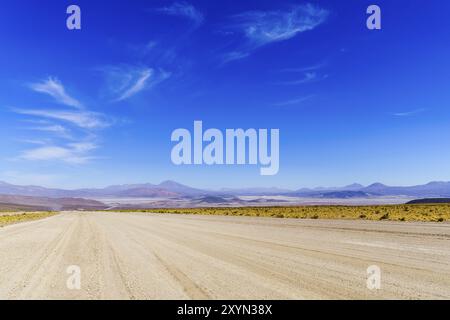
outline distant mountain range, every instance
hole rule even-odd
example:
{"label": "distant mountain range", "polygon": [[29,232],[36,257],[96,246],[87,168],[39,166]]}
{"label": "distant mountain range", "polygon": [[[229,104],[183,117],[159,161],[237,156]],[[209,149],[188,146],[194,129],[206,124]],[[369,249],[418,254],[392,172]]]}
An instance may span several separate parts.
{"label": "distant mountain range", "polygon": [[325,197],[332,195],[335,197],[345,198],[353,196],[356,197],[402,196],[417,197],[450,197],[450,182],[431,182],[425,185],[409,186],[389,186],[379,183],[375,183],[365,187],[358,184],[354,184],[343,188],[319,189],[300,189],[290,194],[302,197]]}
{"label": "distant mountain range", "polygon": [[57,198],[37,197],[14,195],[0,195],[0,210],[38,211],[44,211],[77,210],[81,209],[86,210],[100,210],[105,209],[108,207],[101,202],[94,200],[75,198]]}
{"label": "distant mountain range", "polygon": [[105,188],[98,188],[70,190],[40,187],[41,186],[20,186],[11,184],[4,182],[0,182],[0,195],[15,195],[39,197],[61,198],[68,197],[90,198],[113,197],[138,197],[147,198],[166,197],[195,196],[209,193],[208,192],[183,185],[173,181],[165,181],[158,185],[150,184],[130,184],[110,186]]}
{"label": "distant mountain range", "polygon": [[105,188],[99,188],[68,190],[42,187],[38,186],[20,186],[11,184],[4,182],[0,182],[0,195],[6,195],[53,198],[105,198],[109,197],[114,198],[166,198],[195,197],[197,198],[211,196],[221,197],[240,196],[286,196],[339,199],[376,197],[391,196],[405,196],[417,198],[435,198],[450,197],[450,182],[431,182],[425,185],[409,186],[388,186],[380,183],[376,183],[366,186],[355,184],[337,188],[316,188],[312,189],[304,188],[297,190],[292,190],[276,188],[249,188],[235,189],[205,190],[194,188],[172,181],[166,181],[159,184],[131,184],[110,186]]}

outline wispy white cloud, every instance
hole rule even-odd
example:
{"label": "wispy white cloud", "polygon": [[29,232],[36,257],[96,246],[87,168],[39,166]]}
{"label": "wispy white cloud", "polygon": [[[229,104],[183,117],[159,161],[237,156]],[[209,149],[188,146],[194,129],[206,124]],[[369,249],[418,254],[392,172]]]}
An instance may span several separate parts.
{"label": "wispy white cloud", "polygon": [[232,61],[237,60],[239,60],[247,57],[251,54],[249,52],[235,51],[231,51],[233,52],[229,52],[222,55],[222,64],[225,64]]}
{"label": "wispy white cloud", "polygon": [[33,161],[63,161],[70,164],[83,164],[87,162],[93,158],[87,155],[89,152],[97,148],[97,145],[91,142],[77,142],[79,143],[74,143],[63,146],[49,145],[51,146],[44,146],[24,151],[20,157],[21,159]]}
{"label": "wispy white cloud", "polygon": [[[160,70],[178,68],[182,65],[184,65],[188,59],[185,55],[180,55],[178,52],[177,44],[168,45],[159,41],[149,40],[149,41],[138,43],[128,44],[127,47],[131,54],[134,61],[151,61],[153,65],[159,66]],[[118,67],[122,69],[129,69],[144,70],[150,68],[143,66],[138,67],[124,66]],[[108,69],[114,69],[114,67],[105,67],[100,69],[100,71],[108,71]]]}
{"label": "wispy white cloud", "polygon": [[[62,83],[57,80],[53,76],[42,82],[31,85],[30,88],[36,92],[45,93],[51,96],[60,103],[77,109],[21,108],[10,108],[12,112],[27,117],[21,121],[29,123],[24,129],[33,130],[33,136],[28,139],[22,139],[21,142],[27,145],[26,147],[16,159],[32,161],[60,161],[72,164],[84,164],[95,158],[91,155],[98,147],[96,142],[98,130],[105,128],[113,124],[113,119],[101,113],[90,111],[85,107],[76,99],[67,94]],[[139,82],[133,90],[139,90]],[[41,131],[41,135],[36,133]]]}
{"label": "wispy white cloud", "polygon": [[47,94],[54,98],[57,102],[62,104],[80,109],[84,106],[76,99],[67,94],[65,88],[59,80],[55,78],[49,77],[49,78],[41,82],[31,84],[30,86],[34,91]]}
{"label": "wispy white cloud", "polygon": [[29,127],[27,129],[45,132],[53,134],[58,136],[59,137],[67,139],[72,139],[72,137],[70,133],[70,130],[61,125],[47,125],[45,126]]}
{"label": "wispy white cloud", "polygon": [[228,27],[233,33],[237,33],[243,36],[245,40],[245,44],[238,50],[233,50],[242,54],[235,54],[233,60],[228,57],[228,61],[237,60],[247,56],[256,49],[271,43],[284,41],[292,38],[301,33],[312,30],[325,22],[329,14],[327,10],[311,4],[293,6],[290,10],[280,11],[252,11],[239,14],[232,17],[233,22]]}
{"label": "wispy white cloud", "polygon": [[309,96],[305,96],[294,99],[289,100],[273,104],[275,105],[273,106],[277,106],[281,107],[284,106],[299,105],[306,101],[307,101],[314,97],[314,95],[307,95]]}
{"label": "wispy white cloud", "polygon": [[190,3],[183,1],[175,2],[171,5],[166,7],[156,9],[156,11],[165,14],[173,16],[177,16],[186,18],[192,21],[196,25],[194,26],[199,26],[203,23],[204,19],[204,15]]}
{"label": "wispy white cloud", "polygon": [[315,71],[319,70],[325,67],[328,64],[325,62],[320,62],[320,63],[308,65],[303,67],[295,68],[288,68],[280,70],[282,72],[301,73]]}
{"label": "wispy white cloud", "polygon": [[120,97],[119,96],[118,101],[124,100],[133,96],[146,88],[148,81],[151,77],[153,73],[153,69],[146,69],[141,72],[141,73],[130,87],[124,91]]}
{"label": "wispy white cloud", "polygon": [[171,73],[161,69],[146,68],[148,67],[141,68],[126,66],[110,66],[102,69],[106,76],[108,84],[109,93],[114,96],[113,101],[122,101],[130,98],[145,90],[150,89],[171,77]]}
{"label": "wispy white cloud", "polygon": [[69,111],[51,110],[29,109],[13,109],[13,111],[19,114],[31,116],[41,117],[51,119],[63,121],[67,122],[84,129],[96,129],[108,127],[112,122],[108,121],[104,115],[99,113],[86,111]]}
{"label": "wispy white cloud", "polygon": [[328,74],[326,74],[322,75],[317,72],[313,71],[309,72],[304,73],[302,78],[294,80],[277,82],[276,84],[281,85],[297,85],[310,83],[319,81],[324,80],[328,78]]}
{"label": "wispy white cloud", "polygon": [[392,113],[393,116],[400,117],[406,117],[415,115],[423,112],[427,110],[424,108],[420,108],[422,109],[411,110],[413,111],[402,112]]}
{"label": "wispy white cloud", "polygon": [[153,52],[157,49],[158,45],[159,44],[155,41],[148,41],[148,42],[142,45],[132,45],[131,47],[134,51],[139,53],[142,56],[146,56]]}
{"label": "wispy white cloud", "polygon": [[21,143],[29,144],[34,145],[44,145],[48,144],[49,141],[46,139],[17,139],[15,140]]}

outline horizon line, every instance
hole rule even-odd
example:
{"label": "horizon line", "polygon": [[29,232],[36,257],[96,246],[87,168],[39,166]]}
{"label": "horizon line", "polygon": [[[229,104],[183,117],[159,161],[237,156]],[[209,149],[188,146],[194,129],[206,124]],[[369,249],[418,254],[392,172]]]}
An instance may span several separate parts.
{"label": "horizon line", "polygon": [[5,184],[13,186],[26,187],[39,187],[49,189],[56,189],[68,191],[71,191],[87,189],[94,189],[99,190],[115,186],[138,185],[151,185],[157,187],[165,183],[175,183],[187,187],[204,191],[223,191],[224,189],[233,190],[260,189],[280,189],[290,191],[296,191],[304,189],[314,190],[321,189],[330,189],[350,187],[354,185],[359,185],[364,188],[379,184],[388,187],[408,187],[421,186],[436,183],[450,183],[450,181],[442,180],[432,180],[424,183],[420,183],[404,185],[392,185],[379,182],[370,183],[370,184],[353,183],[337,186],[326,186],[304,187],[299,187],[293,188],[278,186],[257,186],[235,187],[230,187],[224,186],[219,188],[199,187],[169,179],[170,180],[164,180],[159,183],[146,182],[138,183],[133,183],[111,184],[99,187],[78,187],[76,188],[54,187],[42,185],[30,184],[15,184],[4,180],[0,180],[0,185]]}

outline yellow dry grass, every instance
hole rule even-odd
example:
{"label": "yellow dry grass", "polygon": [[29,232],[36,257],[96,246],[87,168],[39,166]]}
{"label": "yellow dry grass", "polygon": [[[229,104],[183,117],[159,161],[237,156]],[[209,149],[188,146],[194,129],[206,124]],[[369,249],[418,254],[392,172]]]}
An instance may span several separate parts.
{"label": "yellow dry grass", "polygon": [[450,204],[416,204],[412,205],[390,205],[368,206],[306,206],[284,207],[250,207],[228,208],[196,208],[156,209],[134,210],[119,210],[122,212],[148,212],[159,213],[182,214],[211,215],[246,216],[261,217],[287,218],[308,219],[331,219],[368,220],[409,221],[441,222],[450,221]]}
{"label": "yellow dry grass", "polygon": [[14,212],[10,213],[4,212],[0,212],[0,227],[10,224],[18,223],[28,221],[41,219],[49,217],[57,214],[57,212],[52,212],[48,211],[50,212],[34,212],[20,213]]}

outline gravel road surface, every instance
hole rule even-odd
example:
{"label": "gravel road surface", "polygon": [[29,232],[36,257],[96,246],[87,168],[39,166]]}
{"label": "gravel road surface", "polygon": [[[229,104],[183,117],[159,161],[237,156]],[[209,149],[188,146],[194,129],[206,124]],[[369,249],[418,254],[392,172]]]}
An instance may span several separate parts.
{"label": "gravel road surface", "polygon": [[[380,299],[450,299],[450,224],[390,222],[280,219],[221,216],[165,215],[157,214],[128,213],[66,212],[49,218],[0,228],[0,299]],[[377,265],[381,271],[381,289],[372,291],[367,288],[367,267]]]}

